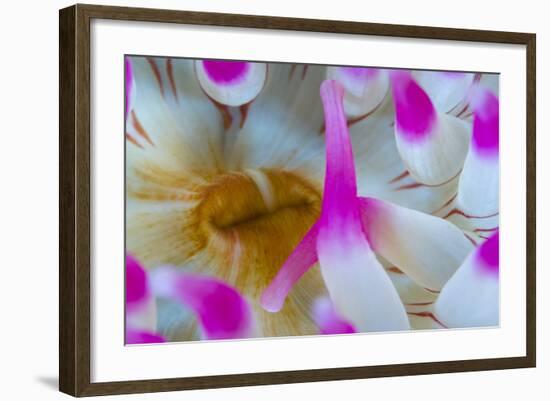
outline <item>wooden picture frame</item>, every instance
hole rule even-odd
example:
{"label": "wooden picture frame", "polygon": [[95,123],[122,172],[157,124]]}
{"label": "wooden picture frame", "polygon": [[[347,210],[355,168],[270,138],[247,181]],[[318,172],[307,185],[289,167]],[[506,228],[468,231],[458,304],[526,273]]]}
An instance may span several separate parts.
{"label": "wooden picture frame", "polygon": [[[59,362],[59,387],[62,392],[75,396],[86,396],[259,385],[397,376],[534,367],[536,359],[536,270],[535,260],[536,246],[536,184],[535,171],[536,149],[535,135],[536,105],[535,83],[536,65],[535,57],[536,39],[535,34],[337,21],[229,14],[85,5],[76,5],[61,10],[59,19],[60,35],[60,68],[59,72],[60,92],[60,194],[59,209],[60,223]],[[91,351],[90,318],[90,217],[91,209],[90,178],[91,174],[90,155],[90,23],[91,19],[100,19],[187,24],[224,27],[234,27],[400,37],[409,38],[498,43],[524,45],[526,49],[527,93],[526,139],[527,143],[527,189],[526,294],[526,356],[514,357],[359,367],[353,367],[210,376],[93,383],[90,378]]]}

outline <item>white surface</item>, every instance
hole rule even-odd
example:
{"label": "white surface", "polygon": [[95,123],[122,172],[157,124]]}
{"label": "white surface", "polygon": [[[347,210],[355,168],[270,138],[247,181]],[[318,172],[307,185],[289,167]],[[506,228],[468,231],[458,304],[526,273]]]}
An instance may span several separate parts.
{"label": "white surface", "polygon": [[[2,132],[4,139],[0,155],[3,186],[0,200],[2,245],[4,275],[1,290],[3,318],[0,340],[3,381],[0,392],[6,399],[37,399],[46,400],[66,398],[53,389],[57,374],[57,81],[57,9],[70,3],[55,0],[47,2],[30,1],[10,4],[9,17],[1,24],[4,53],[0,86],[2,90]],[[550,148],[548,137],[544,133],[550,131],[549,120],[544,111],[550,107],[547,72],[550,68],[547,52],[550,35],[542,2],[526,0],[519,9],[516,3],[465,1],[453,6],[436,0],[421,8],[418,3],[403,1],[381,2],[372,7],[351,0],[328,4],[314,2],[312,7],[292,1],[234,2],[159,0],[155,2],[121,0],[118,4],[172,8],[356,20],[518,31],[533,31],[538,33],[538,83],[539,203],[538,313],[539,319],[538,369],[506,371],[305,384],[130,396],[125,398],[159,400],[169,399],[212,400],[276,400],[303,397],[322,399],[346,398],[351,399],[395,399],[399,397],[433,399],[462,400],[467,397],[514,400],[520,399],[545,400],[546,379],[550,373],[550,352],[544,340],[548,335],[548,310],[550,298],[543,290],[548,276],[544,268],[549,262],[544,242],[544,226],[549,216],[543,205],[549,202],[544,171],[550,168],[548,158],[543,152]],[[30,10],[23,22],[19,17]]]}
{"label": "white surface", "polygon": [[[328,34],[290,34],[286,32],[220,28],[98,20],[92,23],[92,97],[92,196],[92,381],[97,382],[338,367],[520,356],[525,356],[525,248],[513,246],[525,242],[525,46],[386,38]],[[255,60],[291,61],[305,63],[368,65],[500,72],[501,142],[502,185],[501,192],[501,328],[435,331],[410,333],[384,333],[327,337],[260,339],[242,341],[173,343],[155,346],[123,347],[124,333],[124,278],[122,266],[124,259],[124,150],[123,124],[123,69],[113,67],[122,64],[124,54],[148,54]]]}

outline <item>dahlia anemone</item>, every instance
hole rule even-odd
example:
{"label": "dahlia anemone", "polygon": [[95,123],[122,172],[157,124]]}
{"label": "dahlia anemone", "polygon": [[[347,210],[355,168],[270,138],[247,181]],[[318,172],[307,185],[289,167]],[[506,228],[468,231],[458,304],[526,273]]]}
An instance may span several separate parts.
{"label": "dahlia anemone", "polygon": [[[171,341],[244,337],[350,333],[358,331],[401,330],[434,327],[433,305],[485,237],[487,215],[466,214],[462,200],[475,190],[464,174],[479,167],[472,154],[477,131],[487,132],[486,102],[497,95],[482,85],[485,75],[452,76],[452,86],[445,77],[430,79],[431,72],[392,71],[379,69],[142,57],[131,57],[126,60],[126,136],[127,250],[148,270],[155,299],[156,323],[153,331]],[[211,332],[202,313],[208,293],[197,277],[210,277],[221,287],[232,289],[241,321],[230,335]],[[193,302],[174,288],[194,293]]]}

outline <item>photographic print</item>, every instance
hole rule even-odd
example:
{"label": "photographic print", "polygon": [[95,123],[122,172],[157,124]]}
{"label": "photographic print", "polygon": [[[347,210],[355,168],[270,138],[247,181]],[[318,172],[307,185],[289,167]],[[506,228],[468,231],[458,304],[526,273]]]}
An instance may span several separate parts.
{"label": "photographic print", "polygon": [[499,326],[499,75],[494,73],[392,69],[373,67],[312,65],[249,61],[192,59],[130,55],[124,57],[125,117],[126,344],[386,332]]}

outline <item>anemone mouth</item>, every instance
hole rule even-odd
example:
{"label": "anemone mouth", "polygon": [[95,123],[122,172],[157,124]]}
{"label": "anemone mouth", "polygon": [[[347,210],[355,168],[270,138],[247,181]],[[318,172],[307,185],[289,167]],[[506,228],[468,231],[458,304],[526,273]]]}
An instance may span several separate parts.
{"label": "anemone mouth", "polygon": [[245,172],[228,173],[217,176],[204,190],[202,199],[198,206],[196,211],[200,229],[205,235],[232,235],[236,232],[259,229],[262,227],[275,226],[295,215],[319,215],[320,199],[319,191],[308,182],[294,173],[282,171],[268,170],[250,170]]}

